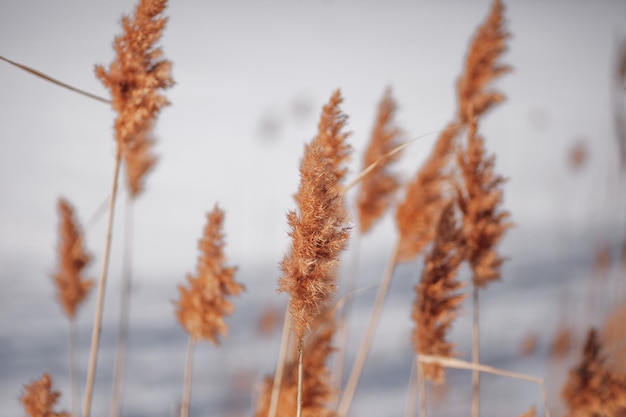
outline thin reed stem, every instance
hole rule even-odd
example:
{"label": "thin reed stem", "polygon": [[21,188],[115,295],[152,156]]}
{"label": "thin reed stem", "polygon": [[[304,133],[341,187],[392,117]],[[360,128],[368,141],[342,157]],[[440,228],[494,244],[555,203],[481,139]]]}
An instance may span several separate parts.
{"label": "thin reed stem", "polygon": [[106,235],[102,269],[98,285],[98,289],[96,310],[92,332],[91,346],[88,366],[83,417],[90,417],[91,406],[96,369],[98,349],[102,323],[102,317],[107,275],[110,255],[112,236],[112,231],[114,216],[114,210],[117,192],[121,158],[121,151],[118,149],[115,161],[113,183],[109,205],[108,222]]}
{"label": "thin reed stem", "polygon": [[419,387],[420,407],[419,416],[422,417],[426,417],[427,408],[426,399],[426,381],[424,369],[422,362],[421,364],[418,357],[417,364],[418,379]]}
{"label": "thin reed stem", "polygon": [[105,103],[110,104],[111,100],[107,99],[85,91],[60,81],[45,74],[28,66],[18,63],[0,55],[0,60],[7,62],[7,63],[54,84],[92,99]]}
{"label": "thin reed stem", "polygon": [[[480,351],[479,328],[479,306],[478,287],[473,284],[473,315],[472,338],[472,362],[476,364],[480,364]],[[480,373],[478,370],[474,370],[472,374],[473,400],[472,398],[472,417],[478,417],[480,410]]]}
{"label": "thin reed stem", "polygon": [[121,416],[127,352],[130,304],[132,285],[133,236],[133,214],[134,200],[129,194],[126,199],[125,212],[125,233],[123,257],[123,264],[120,301],[120,312],[118,328],[118,334],[113,379],[112,396],[109,417],[117,417]]}
{"label": "thin reed stem", "polygon": [[297,404],[296,417],[301,417],[302,411],[302,402],[303,380],[303,347],[304,337],[301,337],[298,343],[298,381],[297,400]]}
{"label": "thin reed stem", "polygon": [[184,383],[183,393],[181,405],[181,417],[188,417],[189,413],[191,393],[192,380],[193,362],[195,343],[195,339],[190,335],[188,345],[187,354],[185,370]]}
{"label": "thin reed stem", "polygon": [[285,311],[284,320],[281,338],[281,342],[276,370],[274,376],[271,396],[270,399],[270,405],[268,411],[268,417],[276,417],[281,386],[283,378],[285,366],[287,359],[288,348],[291,334],[290,328],[291,326],[291,314],[288,305]]}
{"label": "thin reed stem", "polygon": [[397,257],[401,241],[397,240],[392,251],[390,258],[385,270],[381,284],[378,289],[373,311],[366,332],[363,342],[361,344],[347,383],[340,401],[337,412],[339,417],[345,417],[349,410],[361,374],[368,355],[382,310],[383,306],[397,262]]}
{"label": "thin reed stem", "polygon": [[416,359],[416,355],[413,355],[407,394],[407,399],[405,411],[405,417],[415,417],[417,406],[418,392],[419,388],[418,383],[419,383],[418,374],[418,363]]}
{"label": "thin reed stem", "polygon": [[70,333],[69,338],[70,350],[70,381],[72,396],[72,417],[79,417],[80,407],[80,395],[78,381],[79,376],[78,373],[78,348],[77,327],[76,318],[74,317],[70,319]]}
{"label": "thin reed stem", "polygon": [[501,369],[485,365],[472,363],[454,358],[422,354],[418,356],[418,361],[425,364],[438,364],[444,367],[449,368],[471,370],[476,370],[480,372],[492,374],[536,383],[540,385],[542,398],[544,405],[544,413],[545,417],[550,417],[544,380],[540,378]]}

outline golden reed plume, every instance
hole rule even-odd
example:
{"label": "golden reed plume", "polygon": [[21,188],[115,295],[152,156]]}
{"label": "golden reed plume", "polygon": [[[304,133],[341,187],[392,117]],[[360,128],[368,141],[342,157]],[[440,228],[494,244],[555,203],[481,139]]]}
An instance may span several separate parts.
{"label": "golden reed plume", "polygon": [[295,197],[298,209],[288,213],[288,222],[291,228],[290,234],[292,241],[290,253],[282,260],[281,267],[283,274],[279,281],[279,292],[286,292],[290,294],[289,308],[293,318],[293,326],[297,340],[301,340],[312,322],[320,313],[324,305],[328,303],[336,288],[335,280],[340,252],[346,247],[349,236],[348,215],[344,205],[344,197],[340,186],[346,172],[344,164],[351,149],[345,142],[347,134],[341,132],[347,117],[340,113],[339,104],[343,101],[338,90],[323,109],[318,128],[318,134],[310,144],[305,147],[305,153],[300,168],[301,180],[298,192]]}
{"label": "golden reed plume", "polygon": [[225,258],[223,251],[225,245],[222,227],[225,213],[216,205],[208,215],[208,219],[203,236],[199,243],[200,255],[198,259],[195,276],[191,275],[187,277],[189,288],[179,285],[180,300],[176,304],[176,314],[180,323],[193,339],[197,340],[204,339],[218,345],[220,336],[226,336],[228,327],[225,321],[225,317],[233,312],[235,306],[226,298],[238,295],[244,290],[244,286],[234,280],[234,274],[237,268],[224,266]]}
{"label": "golden reed plume", "polygon": [[74,210],[67,200],[60,198],[57,203],[60,216],[58,252],[58,269],[54,276],[54,280],[57,290],[57,298],[63,310],[69,319],[74,319],[78,307],[86,298],[93,285],[93,281],[84,279],[82,270],[91,262],[91,257],[84,247],[84,243],[80,226],[75,218]]}
{"label": "golden reed plume", "polygon": [[[328,406],[335,398],[336,393],[330,384],[330,370],[327,366],[328,358],[334,350],[331,343],[336,330],[335,320],[332,316],[332,309],[327,309],[313,322],[311,332],[307,338],[303,359],[304,377],[302,400],[302,417],[335,417],[337,413]],[[286,364],[279,395],[276,417],[291,417],[296,407],[296,401],[298,370],[298,362],[296,358]],[[265,378],[254,417],[267,417],[271,398],[273,382],[273,375]]]}
{"label": "golden reed plume", "polygon": [[135,136],[133,141],[129,143],[124,154],[128,190],[131,197],[135,198],[141,194],[145,188],[145,177],[156,165],[157,159],[152,150],[155,142],[152,123],[146,130],[142,131]]}
{"label": "golden reed plume", "polygon": [[107,70],[101,65],[96,66],[96,75],[111,92],[113,107],[118,114],[115,124],[116,141],[120,150],[123,154],[137,136],[150,130],[151,125],[162,108],[170,103],[158,90],[171,87],[174,83],[171,77],[171,61],[161,59],[162,53],[161,49],[154,46],[160,38],[168,18],[159,17],[165,8],[167,0],[141,0],[136,9],[133,17],[124,16],[121,22],[124,34],[116,37],[114,43],[116,57]]}
{"label": "golden reed plume", "polygon": [[[367,233],[393,202],[394,195],[400,184],[395,175],[389,172],[389,166],[400,157],[402,153],[395,153],[379,162],[371,172],[362,179],[357,200],[359,224],[361,233]],[[402,132],[395,124],[394,118],[397,106],[389,87],[385,92],[379,104],[377,117],[368,147],[364,156],[363,167],[366,168],[401,144],[398,142]]]}
{"label": "golden reed plume", "polygon": [[26,414],[31,417],[70,417],[70,414],[65,412],[55,412],[53,408],[61,395],[59,391],[53,391],[52,384],[52,380],[49,374],[44,373],[40,379],[24,386],[26,392],[22,394],[20,399],[24,407]]}
{"label": "golden reed plume", "polygon": [[588,334],[583,353],[583,357],[579,365],[570,371],[568,380],[563,390],[562,395],[569,409],[568,417],[585,417],[589,416],[600,417],[609,417],[625,415],[626,411],[626,377],[616,375],[606,366],[601,344],[597,331],[592,328]]}
{"label": "golden reed plume", "polygon": [[[437,226],[435,239],[431,251],[426,255],[425,264],[420,282],[415,286],[416,296],[412,316],[416,325],[413,333],[412,342],[416,352],[424,354],[451,357],[453,353],[453,344],[446,340],[446,334],[458,314],[459,309],[466,295],[458,292],[464,285],[455,279],[459,266],[463,260],[464,244],[463,237],[455,219],[454,205],[450,203],[444,207]],[[424,369],[424,375],[426,379],[439,383],[444,381],[444,368],[437,364],[425,364]]]}

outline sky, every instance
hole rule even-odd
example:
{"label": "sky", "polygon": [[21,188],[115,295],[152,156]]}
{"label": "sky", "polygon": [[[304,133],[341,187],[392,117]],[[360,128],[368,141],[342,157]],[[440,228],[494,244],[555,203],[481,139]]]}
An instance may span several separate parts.
{"label": "sky", "polygon": [[[378,101],[389,85],[398,103],[397,122],[411,138],[442,129],[455,112],[455,81],[461,70],[470,36],[488,11],[490,1],[320,1],[196,1],[172,2],[166,13],[170,18],[161,43],[166,58],[172,60],[175,85],[166,95],[172,104],[161,113],[156,129],[159,164],[147,180],[147,190],[135,206],[135,265],[140,278],[172,288],[193,270],[205,215],[218,201],[226,213],[227,254],[261,297],[274,295],[279,263],[289,244],[285,214],[295,207],[292,197],[297,190],[299,161],[305,144],[315,135],[319,111],[335,89],[341,88],[354,152],[350,175],[358,173]],[[488,151],[496,155],[496,170],[508,179],[504,202],[516,225],[504,245],[520,259],[558,256],[571,241],[585,236],[614,238],[624,227],[619,200],[609,190],[618,171],[613,100],[618,89],[614,76],[619,42],[626,38],[626,1],[524,1],[505,1],[507,26],[512,34],[503,61],[515,69],[495,84],[509,98],[480,123]],[[114,151],[112,110],[105,104],[82,97],[0,62],[0,255],[0,276],[5,284],[0,313],[0,338],[9,339],[8,323],[17,317],[33,288],[39,288],[29,302],[48,302],[53,293],[49,278],[55,266],[57,214],[55,208],[59,195],[70,199],[85,227],[88,247],[98,255],[104,243],[104,219],[96,214],[110,190]],[[65,0],[12,2],[0,0],[0,54],[97,95],[109,95],[93,74],[94,64],[108,65],[113,58],[112,40],[120,31],[119,18],[133,9],[133,1],[83,2]],[[402,180],[409,180],[430,151],[435,135],[429,134],[409,147],[398,167]],[[387,217],[363,246],[365,256],[385,256],[395,235],[393,220]],[[112,269],[120,266],[125,194],[117,206]],[[584,146],[589,156],[584,169],[574,173],[568,166],[568,154],[574,145]],[[275,276],[255,276],[260,267],[275,271]],[[92,272],[100,270],[98,258]]]}

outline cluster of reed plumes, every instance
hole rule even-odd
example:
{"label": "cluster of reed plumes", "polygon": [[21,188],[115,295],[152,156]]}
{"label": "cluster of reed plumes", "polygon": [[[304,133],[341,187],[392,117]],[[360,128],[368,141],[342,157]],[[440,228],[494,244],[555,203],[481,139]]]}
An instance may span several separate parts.
{"label": "cluster of reed plumes", "polygon": [[[426,384],[442,384],[450,367],[472,372],[472,417],[480,416],[480,374],[487,373],[539,383],[544,394],[541,404],[545,415],[549,415],[543,379],[491,367],[480,359],[479,290],[500,279],[504,259],[497,247],[512,224],[510,213],[502,207],[505,181],[496,171],[495,158],[489,153],[480,132],[481,118],[505,100],[504,94],[492,87],[494,81],[513,69],[501,62],[509,34],[506,27],[503,2],[496,0],[472,39],[457,84],[457,109],[438,137],[432,152],[406,185],[395,175],[393,164],[401,158],[402,150],[412,143],[394,120],[396,105],[390,88],[383,94],[361,172],[348,182],[347,163],[354,149],[348,144],[347,117],[340,108],[344,98],[337,89],[322,110],[317,134],[305,148],[300,165],[300,184],[295,197],[296,208],[287,214],[291,245],[280,264],[281,274],[276,287],[290,296],[275,374],[264,378],[254,409],[254,417],[347,417],[397,265],[422,260],[423,268],[415,292],[411,315],[415,327],[410,337],[414,352],[415,379],[410,382],[406,416],[428,414]],[[108,219],[108,230],[100,278],[95,282],[83,276],[83,269],[93,258],[83,246],[82,230],[69,202],[59,199],[60,220],[57,271],[54,276],[59,302],[72,324],[70,335],[75,340],[75,318],[79,306],[95,286],[97,301],[82,413],[75,376],[72,385],[73,410],[69,413],[53,411],[60,393],[54,390],[48,373],[25,387],[21,399],[27,414],[33,417],[74,415],[90,416],[108,268],[115,203],[121,166],[125,169],[129,211],[144,189],[145,176],[155,167],[152,132],[161,109],[169,103],[162,92],[173,85],[172,66],[156,45],[168,20],[162,16],[166,0],[141,0],[133,15],[122,19],[123,34],[115,39],[116,60],[107,68],[96,66],[96,75],[111,92],[110,103],[117,114],[114,125],[116,149]],[[207,216],[207,222],[198,245],[199,253],[196,269],[178,289],[179,299],[175,301],[175,315],[190,338],[179,415],[187,417],[190,410],[194,348],[197,341],[205,340],[218,346],[228,332],[227,317],[235,311],[233,299],[246,289],[235,279],[236,267],[227,264],[224,211],[216,204]],[[379,286],[367,330],[343,385],[348,306],[359,283],[341,276],[339,267],[348,242],[363,239],[387,211],[394,211],[397,236]],[[626,374],[608,365],[597,330],[590,330],[581,361],[572,371],[563,391],[570,417],[626,415]],[[113,392],[109,410],[112,417],[121,415],[132,264],[127,259],[121,298],[121,308]],[[449,340],[449,331],[467,300],[471,301],[473,330],[471,362],[455,357],[455,341]],[[355,214],[349,211],[348,190],[358,186]],[[464,264],[470,272],[469,280],[459,274]],[[348,289],[337,298],[338,288]],[[74,359],[70,375],[76,375]]]}

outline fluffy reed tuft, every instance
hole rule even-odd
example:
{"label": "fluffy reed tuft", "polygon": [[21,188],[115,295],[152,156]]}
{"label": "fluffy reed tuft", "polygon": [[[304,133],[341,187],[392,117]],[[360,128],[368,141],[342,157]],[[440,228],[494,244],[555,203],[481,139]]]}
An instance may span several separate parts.
{"label": "fluffy reed tuft", "polygon": [[131,198],[136,198],[145,190],[145,176],[153,169],[157,162],[157,157],[153,154],[152,149],[155,141],[153,134],[153,126],[151,123],[147,130],[139,132],[131,143],[129,143],[124,154],[128,189]]}
{"label": "fluffy reed tuft", "polygon": [[[419,284],[415,286],[416,296],[412,316],[416,324],[413,334],[412,341],[414,348],[418,353],[448,357],[452,356],[453,344],[446,340],[446,333],[457,316],[457,312],[461,305],[466,295],[458,292],[464,285],[455,279],[459,266],[463,260],[463,238],[461,231],[456,222],[453,203],[449,203],[444,207],[437,225],[437,233],[431,250],[426,256],[424,269]],[[440,383],[444,381],[444,368],[437,364],[426,364],[423,369],[426,379]]]}
{"label": "fluffy reed tuft", "polygon": [[600,417],[609,417],[623,415],[626,411],[626,378],[622,376],[617,376],[606,366],[601,344],[596,330],[592,328],[589,332],[584,348],[582,360],[578,366],[570,371],[568,380],[564,388],[562,395],[569,409],[568,416],[573,417],[593,416]]}
{"label": "fluffy reed tuft", "polygon": [[208,219],[203,236],[199,243],[200,255],[198,259],[195,276],[190,275],[187,277],[189,288],[179,285],[180,300],[176,304],[177,319],[194,340],[204,339],[218,345],[220,336],[226,336],[228,327],[223,318],[233,312],[235,306],[225,297],[237,296],[244,290],[244,286],[234,280],[234,274],[237,268],[224,266],[225,258],[223,250],[225,244],[222,228],[225,213],[216,205],[208,215]]}
{"label": "fluffy reed tuft", "polygon": [[[336,417],[336,412],[328,406],[335,398],[336,392],[330,385],[330,371],[326,364],[330,355],[334,350],[332,346],[332,339],[336,329],[336,324],[330,310],[326,310],[312,323],[312,330],[307,338],[303,358],[304,378],[302,398],[302,417]],[[276,417],[291,417],[296,407],[296,399],[298,375],[298,363],[297,357],[293,360],[289,361],[286,365],[280,391]],[[265,378],[254,417],[267,417],[269,408],[273,382],[273,375]]]}
{"label": "fluffy reed tuft", "polygon": [[133,17],[124,16],[121,22],[124,34],[116,37],[114,43],[116,57],[107,70],[101,65],[95,66],[96,75],[111,92],[112,98],[112,105],[118,114],[115,124],[116,142],[123,155],[137,136],[146,133],[162,108],[170,103],[159,91],[171,87],[174,83],[170,73],[172,65],[170,61],[161,59],[162,50],[154,46],[160,37],[168,19],[159,16],[166,6],[167,0],[141,0],[137,6]]}
{"label": "fluffy reed tuft", "polygon": [[25,413],[31,417],[70,417],[70,414],[65,412],[55,412],[53,409],[62,393],[53,390],[52,385],[52,380],[49,374],[44,373],[40,379],[24,386],[25,391],[22,395],[20,399],[24,407]]}
{"label": "fluffy reed tuft", "polygon": [[[399,152],[380,161],[370,173],[363,178],[357,200],[360,229],[362,233],[367,233],[393,202],[393,197],[400,184],[395,175],[389,172],[389,165],[401,157]],[[368,167],[400,144],[399,139],[403,132],[395,125],[394,118],[397,106],[389,87],[385,92],[379,104],[376,122],[371,135],[369,145],[364,156],[363,167]]]}
{"label": "fluffy reed tuft", "polygon": [[463,231],[467,245],[467,258],[473,272],[472,282],[479,288],[485,286],[489,283],[500,278],[500,268],[503,260],[494,249],[503,236],[504,232],[513,225],[506,220],[510,217],[508,212],[501,209],[503,194],[501,187],[505,180],[493,171],[495,160],[494,156],[486,157],[485,152],[483,138],[478,135],[476,118],[472,118],[468,134],[468,144],[466,150],[458,150],[458,162],[464,187],[457,185],[457,190],[459,205],[463,214]]}
{"label": "fluffy reed tuft", "polygon": [[93,285],[93,281],[84,279],[83,271],[91,260],[91,255],[85,251],[81,229],[75,217],[74,210],[67,200],[59,197],[58,208],[60,215],[58,253],[58,269],[53,278],[56,284],[58,300],[64,312],[70,320],[75,318],[77,308],[86,298]]}
{"label": "fluffy reed tuft", "polygon": [[485,21],[478,28],[470,44],[463,73],[457,82],[458,106],[458,116],[462,123],[469,123],[472,117],[479,117],[496,104],[504,101],[505,97],[500,91],[485,89],[496,78],[511,71],[511,66],[501,64],[497,61],[507,48],[505,42],[510,36],[505,27],[504,16],[504,7],[501,0],[494,0],[489,14]]}
{"label": "fluffy reed tuft", "polygon": [[350,148],[345,142],[347,134],[341,132],[347,117],[341,114],[339,106],[342,100],[338,89],[323,109],[317,135],[305,148],[305,152],[300,168],[301,182],[295,198],[298,207],[297,211],[290,211],[287,216],[291,231],[292,244],[290,252],[281,262],[282,276],[279,281],[279,292],[286,292],[290,294],[289,308],[293,318],[293,327],[297,340],[301,340],[312,322],[319,314],[323,307],[330,299],[336,288],[335,279],[340,253],[346,247],[349,235],[348,217],[340,184],[346,173],[344,163],[349,154]]}

